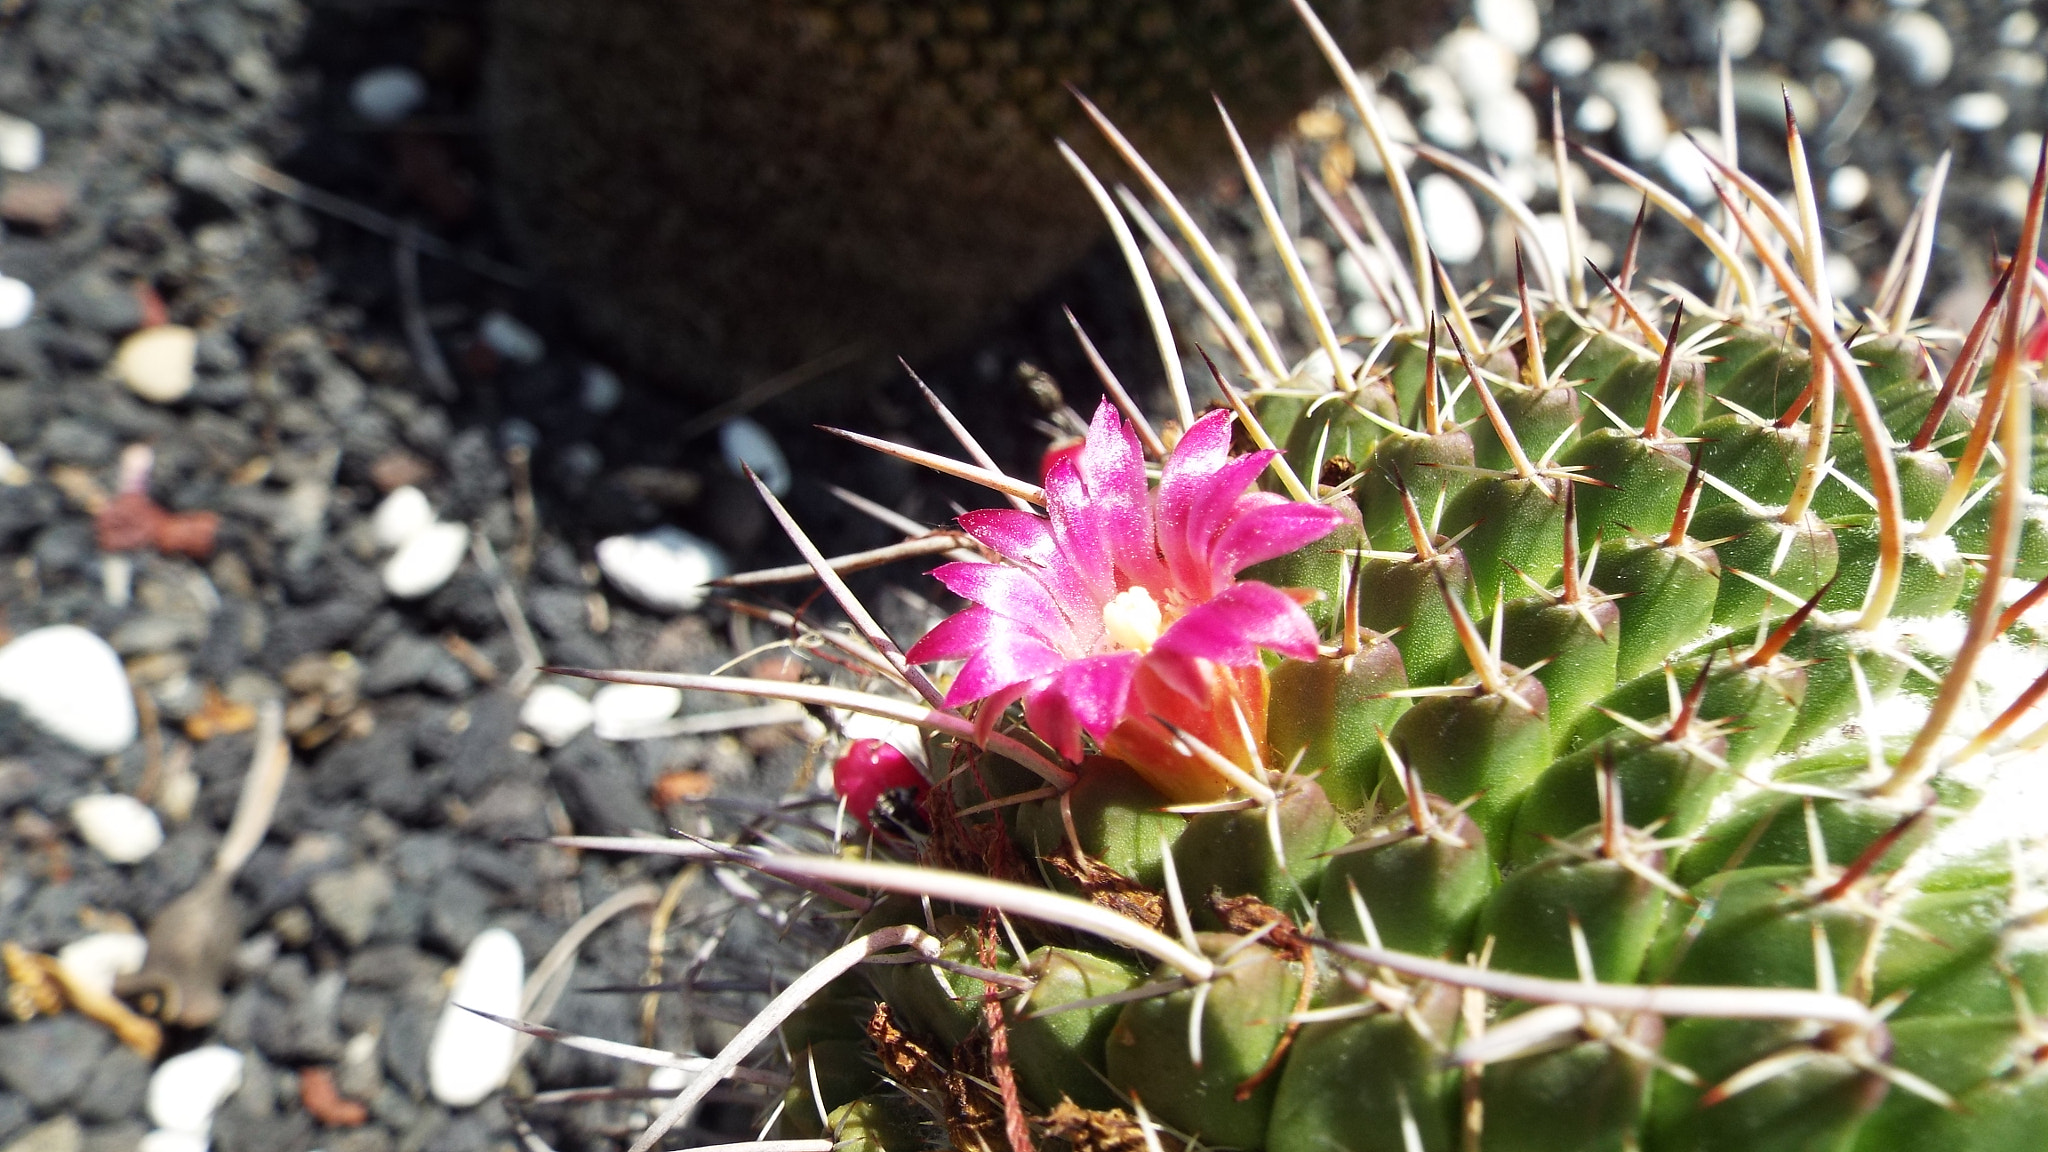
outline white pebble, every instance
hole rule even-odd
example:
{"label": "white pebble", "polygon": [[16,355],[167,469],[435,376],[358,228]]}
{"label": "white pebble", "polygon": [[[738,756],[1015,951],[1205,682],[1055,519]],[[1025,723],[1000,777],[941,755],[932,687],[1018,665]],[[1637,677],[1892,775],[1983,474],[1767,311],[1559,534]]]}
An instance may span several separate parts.
{"label": "white pebble", "polygon": [[[1335,389],[1335,381],[1331,370],[1329,356],[1325,350],[1318,348],[1292,366],[1288,376],[1289,382],[1323,391],[1329,391]],[[1348,377],[1353,376],[1364,363],[1363,358],[1349,348],[1340,348],[1339,361]]]}
{"label": "white pebble", "polygon": [[594,732],[602,740],[630,740],[644,738],[650,729],[673,716],[681,705],[683,697],[679,689],[656,685],[634,684],[605,684],[597,690],[590,702]]}
{"label": "white pebble", "polygon": [[376,68],[359,75],[350,86],[350,103],[355,112],[364,119],[377,124],[397,123],[413,113],[425,102],[428,92],[425,80],[411,68],[395,65]]}
{"label": "white pebble", "polygon": [[1717,198],[1713,183],[1711,166],[1701,151],[1702,146],[1719,156],[1722,146],[1717,133],[1698,128],[1691,135],[1699,141],[1698,146],[1686,136],[1674,134],[1668,138],[1658,158],[1662,170],[1679,192],[1689,201],[1695,204],[1713,203]]}
{"label": "white pebble", "polygon": [[681,612],[693,610],[703,602],[707,582],[729,573],[728,561],[715,545],[678,528],[664,526],[646,532],[612,537],[600,542],[594,550],[598,566],[614,586],[645,605],[660,611]]}
{"label": "white pebble", "polygon": [[518,1017],[525,973],[523,952],[515,936],[501,928],[491,928],[479,933],[466,949],[430,1043],[427,1056],[430,1091],[440,1103],[461,1109],[478,1104],[504,1083],[516,1059],[518,1032],[474,1014],[471,1008],[508,1018]]}
{"label": "white pebble", "polygon": [[135,1146],[135,1152],[210,1152],[210,1136],[202,1133],[185,1132],[168,1129],[155,1129],[146,1133]]}
{"label": "white pebble", "polygon": [[138,330],[123,340],[116,352],[112,366],[117,377],[136,395],[155,403],[174,403],[189,394],[194,385],[198,337],[193,329],[179,325],[164,324]]}
{"label": "white pebble", "polygon": [[623,396],[624,386],[620,377],[612,370],[602,365],[589,364],[582,368],[580,402],[585,411],[598,415],[607,414],[616,408]]}
{"label": "white pebble", "polygon": [[1516,53],[1499,40],[1485,32],[1470,28],[1459,28],[1440,41],[1433,55],[1436,63],[1449,73],[1463,97],[1474,105],[1514,89],[1518,62]]}
{"label": "white pebble", "polygon": [[1479,144],[1511,164],[1526,160],[1536,152],[1539,136],[1537,114],[1529,100],[1520,91],[1509,89],[1479,104],[1475,122]]}
{"label": "white pebble", "polygon": [[83,985],[111,994],[119,977],[140,972],[146,959],[148,946],[145,936],[130,932],[100,932],[88,935],[63,946],[56,954],[56,959],[69,977]]}
{"label": "white pebble", "polygon": [[1661,155],[1670,134],[1669,124],[1661,102],[1661,92],[1656,78],[1646,69],[1635,63],[1609,63],[1598,66],[1592,74],[1592,83],[1596,92],[1611,101],[1615,109],[1623,149],[1635,160],[1646,161]]}
{"label": "white pebble", "polygon": [[1449,70],[1436,64],[1418,64],[1406,70],[1403,74],[1410,88],[1425,107],[1416,125],[1423,136],[1442,147],[1457,150],[1469,149],[1476,141],[1476,133],[1457,80]]}
{"label": "white pebble", "polygon": [[1518,55],[1525,55],[1535,47],[1540,37],[1541,21],[1535,0],[1474,0],[1473,15],[1481,29],[1512,49]]}
{"label": "white pebble", "polygon": [[593,723],[593,705],[577,692],[563,685],[548,683],[536,686],[527,697],[520,711],[520,722],[550,747],[561,747]]}
{"label": "white pebble", "polygon": [[2030,202],[2030,183],[2028,179],[2016,176],[2008,176],[1999,180],[1989,195],[1989,199],[2001,214],[2012,220],[2024,218]]}
{"label": "white pebble", "polygon": [[672,1095],[684,1088],[694,1077],[695,1073],[688,1069],[669,1066],[655,1067],[648,1073],[647,1086],[650,1091]]}
{"label": "white pebble", "polygon": [[1828,253],[1826,260],[1826,269],[1830,290],[1837,299],[1846,299],[1858,293],[1862,285],[1861,274],[1853,259],[1838,251]]}
{"label": "white pebble", "polygon": [[25,282],[0,274],[0,331],[15,329],[28,321],[33,312],[35,297],[34,289]]}
{"label": "white pebble", "polygon": [[378,546],[388,550],[398,548],[436,522],[436,516],[423,492],[415,486],[407,485],[391,491],[379,504],[372,517],[372,534]]}
{"label": "white pebble", "polygon": [[1916,85],[1924,87],[1937,84],[1947,77],[1953,65],[1953,45],[1947,32],[1939,20],[1924,11],[1910,10],[1893,14],[1885,24],[1885,37],[1905,62],[1907,77]]}
{"label": "white pebble", "polygon": [[34,480],[33,474],[19,462],[13,451],[5,443],[0,443],[0,485],[15,487],[26,486]]}
{"label": "white pebble", "polygon": [[104,793],[80,797],[70,805],[69,815],[81,838],[104,857],[115,864],[133,864],[147,858],[161,847],[165,838],[160,820],[147,805],[126,793]]}
{"label": "white pebble", "polygon": [[415,533],[386,562],[381,571],[382,580],[388,593],[398,599],[414,599],[428,595],[446,584],[460,566],[470,542],[469,530],[466,525],[437,522]]}
{"label": "white pebble", "polygon": [[1394,327],[1393,317],[1390,311],[1376,299],[1367,299],[1354,304],[1345,315],[1342,334],[1373,338],[1384,335]]}
{"label": "white pebble", "polygon": [[2038,88],[2048,81],[2048,60],[2033,52],[2007,49],[1995,53],[1992,62],[1992,75],[1999,82],[2015,88],[2026,89]]}
{"label": "white pebble", "polygon": [[1753,53],[1759,45],[1765,24],[1763,12],[1753,0],[1729,0],[1721,6],[1717,18],[1717,30],[1730,58],[1734,60],[1744,59]]}
{"label": "white pebble", "polygon": [[1468,112],[1460,105],[1438,104],[1424,109],[1417,125],[1423,137],[1440,147],[1455,151],[1469,150],[1477,141],[1477,130]]}
{"label": "white pebble", "polygon": [[1835,37],[1822,45],[1820,56],[1823,66],[1834,72],[1851,86],[1858,86],[1868,81],[1875,71],[1876,63],[1874,55],[1869,48],[1860,41],[1846,37]]}
{"label": "white pebble", "polygon": [[2039,21],[2030,11],[2019,11],[2010,14],[2001,22],[1998,35],[2000,44],[2009,48],[2025,48],[2031,46],[2039,33]]}
{"label": "white pebble", "polygon": [[150,1079],[147,1095],[147,1113],[158,1128],[204,1136],[209,1131],[214,1112],[240,1087],[245,1059],[240,1051],[220,1045],[209,1045],[170,1058],[158,1067]]}
{"label": "white pebble", "polygon": [[1956,127],[1966,131],[1988,131],[2002,125],[2009,113],[2009,107],[2003,98],[1992,92],[1972,92],[1957,96],[1950,102],[1948,110],[1949,119]]}
{"label": "white pebble", "polygon": [[744,469],[751,469],[777,497],[787,494],[791,481],[791,471],[785,455],[767,429],[751,418],[739,417],[727,422],[719,429],[719,440],[722,454],[727,467],[737,474],[744,474]]}
{"label": "white pebble", "polygon": [[1829,177],[1826,190],[1826,197],[1829,208],[1846,213],[1857,209],[1867,200],[1871,190],[1871,179],[1861,167],[1846,165],[1835,170]]}
{"label": "white pebble", "polygon": [[2021,131],[2013,134],[2008,140],[2005,151],[2005,159],[2009,170],[2016,175],[2030,178],[2038,167],[2043,141],[2042,133],[2028,131]]}
{"label": "white pebble", "polygon": [[103,639],[83,628],[69,624],[48,626],[25,633],[0,648],[0,698],[15,704],[36,725],[93,756],[113,755],[126,749],[137,738],[138,724],[131,687],[118,655]]}
{"label": "white pebble", "polygon": [[31,121],[0,111],[0,170],[27,173],[41,167],[44,156],[44,140],[41,128]]}
{"label": "white pebble", "polygon": [[1416,193],[1424,230],[1432,248],[1440,260],[1447,265],[1462,264],[1478,256],[1484,241],[1484,227],[1475,204],[1464,188],[1456,179],[1441,173],[1430,173],[1416,183]]}
{"label": "white pebble", "polygon": [[915,763],[923,765],[928,762],[924,735],[922,730],[913,725],[867,714],[841,710],[835,713],[840,722],[840,731],[848,742],[864,739],[877,739],[893,745]]}
{"label": "white pebble", "polygon": [[[1390,143],[1396,159],[1404,169],[1413,166],[1416,156],[1413,150],[1402,146],[1420,140],[1418,130],[1403,104],[1381,93],[1375,100],[1385,134]],[[1360,171],[1369,175],[1383,175],[1385,171],[1378,152],[1361,124],[1352,130],[1351,143]],[[1230,261],[1228,252],[1219,254],[1223,261]],[[1226,270],[1234,277],[1234,268]]]}
{"label": "white pebble", "polygon": [[482,316],[478,326],[478,338],[495,353],[514,364],[528,366],[539,363],[545,357],[546,347],[541,337],[528,326],[509,314],[500,310],[493,310]]}
{"label": "white pebble", "polygon": [[1602,134],[1613,129],[1618,119],[1618,114],[1614,105],[1603,97],[1594,94],[1584,100],[1574,118],[1574,126],[1588,134]]}
{"label": "white pebble", "polygon": [[1576,33],[1568,33],[1553,38],[1544,43],[1538,57],[1542,65],[1555,76],[1562,78],[1572,78],[1582,75],[1592,67],[1596,60],[1595,49],[1585,37]]}

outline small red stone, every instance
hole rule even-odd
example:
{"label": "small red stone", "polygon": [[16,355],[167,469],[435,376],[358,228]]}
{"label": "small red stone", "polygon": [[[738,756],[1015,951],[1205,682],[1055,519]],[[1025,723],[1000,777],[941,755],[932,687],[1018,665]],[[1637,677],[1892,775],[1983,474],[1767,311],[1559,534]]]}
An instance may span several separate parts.
{"label": "small red stone", "polygon": [[154,542],[159,551],[168,555],[182,555],[197,560],[205,560],[212,554],[220,523],[218,514],[208,511],[166,514],[159,523]]}
{"label": "small red stone", "polygon": [[153,544],[166,512],[146,494],[136,491],[125,491],[114,496],[95,517],[95,528],[98,545],[104,552],[119,552],[137,551]]}

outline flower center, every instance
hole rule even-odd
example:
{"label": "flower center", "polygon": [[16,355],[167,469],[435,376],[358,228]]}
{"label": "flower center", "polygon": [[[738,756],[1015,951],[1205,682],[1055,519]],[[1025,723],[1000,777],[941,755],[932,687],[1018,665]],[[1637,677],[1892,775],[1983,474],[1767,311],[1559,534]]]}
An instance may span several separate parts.
{"label": "flower center", "polygon": [[1148,590],[1141,586],[1133,586],[1110,599],[1101,609],[1106,635],[1118,649],[1147,652],[1158,639],[1162,631],[1163,617],[1161,607]]}

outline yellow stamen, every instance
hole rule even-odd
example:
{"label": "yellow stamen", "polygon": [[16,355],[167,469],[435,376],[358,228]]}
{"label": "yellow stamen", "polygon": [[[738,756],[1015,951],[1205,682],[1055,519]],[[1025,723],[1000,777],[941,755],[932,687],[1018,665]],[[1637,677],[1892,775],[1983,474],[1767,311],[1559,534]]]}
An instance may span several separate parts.
{"label": "yellow stamen", "polygon": [[1103,606],[1102,616],[1107,636],[1118,649],[1147,652],[1160,636],[1163,625],[1163,615],[1159,604],[1144,587],[1135,586],[1117,594]]}

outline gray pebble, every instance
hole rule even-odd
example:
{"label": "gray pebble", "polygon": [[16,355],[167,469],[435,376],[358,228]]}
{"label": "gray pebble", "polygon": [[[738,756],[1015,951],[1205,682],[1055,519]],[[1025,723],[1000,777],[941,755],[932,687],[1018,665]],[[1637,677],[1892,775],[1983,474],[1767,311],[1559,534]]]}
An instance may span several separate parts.
{"label": "gray pebble", "polygon": [[39,1111],[50,1112],[75,1097],[86,1084],[113,1041],[104,1028],[75,1014],[35,1020],[0,1030],[0,1083],[21,1094]]}
{"label": "gray pebble", "polygon": [[34,1115],[26,1099],[16,1093],[0,1091],[0,1141],[7,1141],[27,1126]]}
{"label": "gray pebble", "polygon": [[4,1152],[81,1152],[84,1145],[84,1131],[76,1118],[69,1115],[62,1115],[30,1129],[7,1146]]}
{"label": "gray pebble", "polygon": [[377,916],[392,897],[394,884],[388,872],[375,864],[364,864],[345,872],[330,872],[315,878],[309,888],[309,899],[322,924],[352,946],[359,946],[368,940],[376,924]]}
{"label": "gray pebble", "polygon": [[426,942],[452,955],[460,955],[474,937],[489,925],[493,894],[466,871],[453,870],[438,878],[432,886],[424,930]]}
{"label": "gray pebble", "polygon": [[116,1045],[98,1062],[75,1106],[77,1114],[87,1122],[104,1123],[122,1120],[139,1112],[146,1095],[151,1069],[151,1063],[127,1047]]}
{"label": "gray pebble", "polygon": [[136,1152],[147,1130],[146,1126],[138,1121],[125,1121],[86,1129],[78,1146],[78,1152]]}
{"label": "gray pebble", "polygon": [[118,336],[142,327],[144,315],[135,291],[130,285],[119,283],[99,269],[86,269],[50,288],[44,295],[44,303],[56,314],[68,321],[105,335]]}

